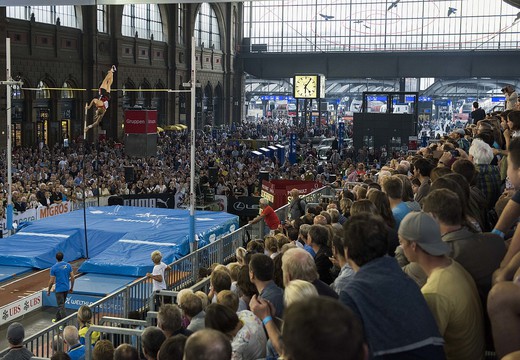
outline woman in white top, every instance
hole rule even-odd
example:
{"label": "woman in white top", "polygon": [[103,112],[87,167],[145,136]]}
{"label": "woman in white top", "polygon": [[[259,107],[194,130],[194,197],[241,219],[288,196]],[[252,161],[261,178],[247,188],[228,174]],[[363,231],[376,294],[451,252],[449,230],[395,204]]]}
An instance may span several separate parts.
{"label": "woman in white top", "polygon": [[224,305],[213,303],[206,308],[206,313],[205,322],[206,328],[214,329],[222,332],[230,339],[232,347],[232,360],[252,360],[265,358],[267,338],[261,321],[250,311],[244,311],[240,312],[240,319],[236,312]]}
{"label": "woman in white top", "polygon": [[166,289],[166,283],[164,273],[166,269],[171,269],[171,267],[162,262],[162,256],[161,252],[157,250],[151,253],[151,258],[154,264],[154,267],[152,273],[147,273],[146,276],[153,279],[153,291],[156,291]]}

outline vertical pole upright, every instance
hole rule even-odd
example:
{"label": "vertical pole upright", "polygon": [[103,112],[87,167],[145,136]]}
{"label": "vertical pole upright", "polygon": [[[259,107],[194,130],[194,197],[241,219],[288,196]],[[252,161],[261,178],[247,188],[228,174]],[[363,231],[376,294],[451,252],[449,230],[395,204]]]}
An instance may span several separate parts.
{"label": "vertical pole upright", "polygon": [[191,63],[192,67],[191,74],[191,120],[190,135],[191,144],[190,181],[190,215],[189,232],[190,250],[194,252],[197,248],[197,242],[195,238],[195,204],[196,200],[195,187],[195,168],[196,164],[195,159],[195,139],[196,133],[195,129],[196,93],[196,62],[195,41],[195,37],[192,37],[191,46]]}
{"label": "vertical pole upright", "polygon": [[[12,135],[11,126],[11,85],[7,85],[6,90],[6,97],[7,119],[6,125],[7,141],[7,150],[6,154],[7,160],[7,182],[8,186],[7,207],[6,220],[8,233],[10,233],[13,228],[13,215],[12,192],[12,173],[11,169],[12,163],[12,156],[11,133]],[[11,82],[11,55],[10,38],[6,38],[6,80]]]}

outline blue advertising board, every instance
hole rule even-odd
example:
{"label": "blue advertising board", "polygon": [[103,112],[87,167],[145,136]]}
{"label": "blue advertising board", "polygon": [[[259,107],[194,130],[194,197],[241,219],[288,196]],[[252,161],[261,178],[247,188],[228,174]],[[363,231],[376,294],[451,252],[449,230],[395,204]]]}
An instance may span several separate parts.
{"label": "blue advertising board", "polygon": [[292,133],[290,136],[289,149],[289,161],[291,164],[295,164],[296,162],[296,157],[297,159],[296,152],[297,135],[296,133]]}
{"label": "blue advertising board", "polygon": [[338,131],[338,145],[341,153],[341,150],[343,147],[345,131],[345,124],[344,122],[340,122],[339,124]]}

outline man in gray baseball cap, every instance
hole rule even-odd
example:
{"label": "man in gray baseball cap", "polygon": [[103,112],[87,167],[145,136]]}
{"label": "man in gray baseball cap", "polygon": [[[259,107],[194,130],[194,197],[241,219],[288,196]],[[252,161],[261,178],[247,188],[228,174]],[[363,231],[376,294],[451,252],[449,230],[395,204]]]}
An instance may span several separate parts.
{"label": "man in gray baseball cap", "polygon": [[23,341],[25,336],[25,332],[22,324],[15,322],[9,325],[7,332],[6,338],[9,344],[9,351],[3,358],[3,360],[28,360],[34,356],[28,349],[23,346]]}
{"label": "man in gray baseball cap", "polygon": [[398,232],[400,245],[405,255],[409,261],[418,263],[424,271],[428,278],[426,284],[420,289],[437,323],[439,330],[445,341],[445,349],[447,358],[483,359],[485,345],[482,308],[475,283],[470,274],[459,264],[447,256],[451,249],[442,239],[439,225],[432,216],[423,212],[412,212],[405,216],[400,225]]}

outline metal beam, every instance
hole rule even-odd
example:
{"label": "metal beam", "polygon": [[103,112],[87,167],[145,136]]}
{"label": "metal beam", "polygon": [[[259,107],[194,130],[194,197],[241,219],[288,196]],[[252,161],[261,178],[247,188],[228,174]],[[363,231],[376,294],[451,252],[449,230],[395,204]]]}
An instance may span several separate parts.
{"label": "metal beam", "polygon": [[520,68],[518,64],[519,51],[453,51],[451,52],[404,52],[358,53],[349,52],[340,53],[243,53],[239,55],[245,72],[261,79],[271,79],[290,78],[296,73],[315,73],[324,74],[327,79],[364,78],[401,78],[405,77],[462,78],[482,77],[503,78],[520,77]]}

